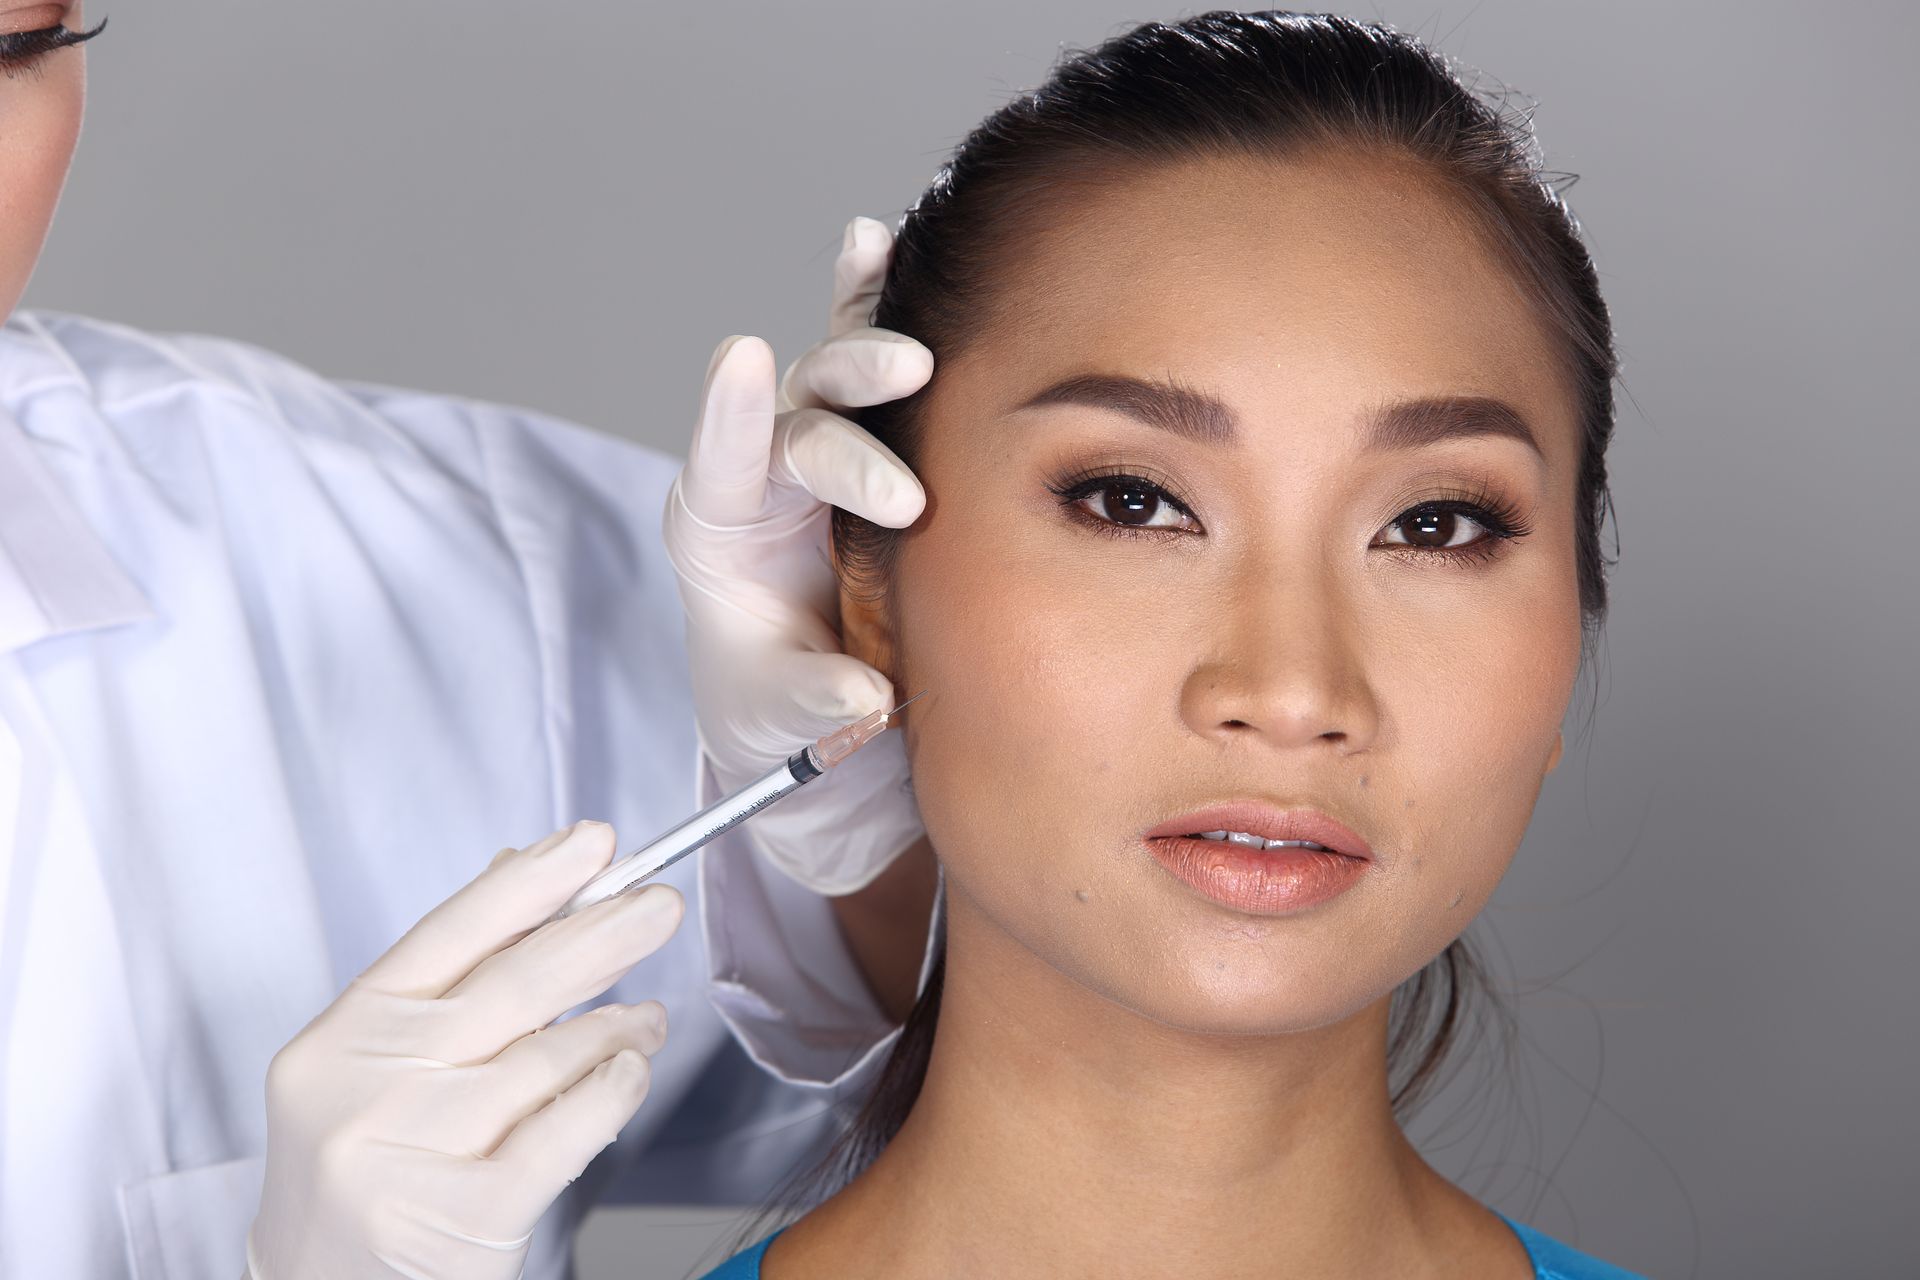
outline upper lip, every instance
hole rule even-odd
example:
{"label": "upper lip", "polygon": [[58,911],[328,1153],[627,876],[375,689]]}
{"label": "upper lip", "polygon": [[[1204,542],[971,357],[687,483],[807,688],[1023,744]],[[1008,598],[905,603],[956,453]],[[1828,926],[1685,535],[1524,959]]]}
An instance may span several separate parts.
{"label": "upper lip", "polygon": [[1271,840],[1308,840],[1349,857],[1372,859],[1374,855],[1368,844],[1352,829],[1318,810],[1303,807],[1281,808],[1263,801],[1232,801],[1193,810],[1162,823],[1143,833],[1145,839],[1196,834],[1216,830],[1238,831]]}

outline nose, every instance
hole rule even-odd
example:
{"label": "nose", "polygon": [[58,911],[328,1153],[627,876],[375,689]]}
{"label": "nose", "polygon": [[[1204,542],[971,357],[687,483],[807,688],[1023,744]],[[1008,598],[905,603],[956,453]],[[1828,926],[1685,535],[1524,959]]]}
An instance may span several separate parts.
{"label": "nose", "polygon": [[1181,714],[1192,732],[1221,744],[1258,738],[1278,749],[1325,741],[1342,755],[1367,748],[1377,735],[1380,712],[1365,674],[1364,635],[1333,589],[1300,578],[1277,586],[1268,564],[1264,581],[1235,582],[1225,604],[1207,611],[1208,626],[1181,693]]}

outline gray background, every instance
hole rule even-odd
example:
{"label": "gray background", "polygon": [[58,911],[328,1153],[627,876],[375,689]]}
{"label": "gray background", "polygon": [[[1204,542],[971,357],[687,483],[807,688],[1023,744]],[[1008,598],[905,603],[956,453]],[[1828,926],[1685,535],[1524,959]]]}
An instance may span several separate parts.
{"label": "gray background", "polygon": [[[1626,388],[1612,460],[1621,554],[1603,659],[1569,715],[1569,757],[1550,781],[1517,864],[1478,929],[1518,997],[1523,1036],[1511,1074],[1470,1073],[1416,1128],[1437,1165],[1496,1206],[1655,1277],[1920,1277],[1914,1241],[1916,1028],[1916,672],[1914,320],[1913,8],[1874,4],[1482,3],[1362,5],[1535,97],[1549,165],[1583,175],[1570,197],[1589,230],[1619,330]],[[1129,21],[1191,12],[1087,2],[526,5],[484,0],[179,0],[96,3],[113,25],[93,49],[93,105],[81,157],[28,305],[247,338],[332,373],[530,404],[680,452],[711,346],[728,332],[762,333],[788,359],[819,334],[840,227],[853,212],[895,218],[960,134],[1010,92],[1041,79],[1058,45],[1090,45]],[[583,1240],[584,1277],[679,1276],[722,1214],[619,1210],[596,1214]]]}

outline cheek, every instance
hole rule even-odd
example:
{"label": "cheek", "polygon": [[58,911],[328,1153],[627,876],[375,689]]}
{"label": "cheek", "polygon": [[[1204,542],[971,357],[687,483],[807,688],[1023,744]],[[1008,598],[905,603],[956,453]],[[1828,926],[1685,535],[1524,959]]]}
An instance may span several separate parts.
{"label": "cheek", "polygon": [[[910,717],[916,797],[934,843],[954,876],[988,861],[996,878],[1011,875],[1024,891],[1046,887],[1067,894],[1066,880],[1086,872],[1055,859],[1006,856],[1073,818],[1073,795],[1099,796],[1110,810],[1114,791],[1128,786],[1129,744],[1144,741],[1143,724],[1157,712],[1163,721],[1178,681],[1141,642],[1142,615],[1087,574],[1086,552],[1068,538],[1036,546],[1005,532],[963,527],[930,528],[903,547],[895,616],[903,690],[929,689],[926,712]],[[1110,827],[1111,812],[1089,814]]]}
{"label": "cheek", "polygon": [[1484,905],[1508,867],[1530,821],[1579,668],[1580,632],[1577,593],[1567,576],[1544,572],[1536,577],[1510,579],[1507,588],[1471,605],[1467,593],[1455,593],[1445,616],[1423,626],[1403,615],[1372,630],[1376,636],[1399,638],[1377,652],[1372,668],[1390,740],[1382,744],[1385,767],[1369,785],[1387,784],[1399,813],[1379,815],[1404,831],[1408,857],[1400,885],[1447,927],[1458,928]]}
{"label": "cheek", "polygon": [[83,64],[76,50],[65,50],[48,59],[41,70],[0,81],[0,211],[0,316],[10,314],[24,291],[43,244],[78,137],[84,93]]}

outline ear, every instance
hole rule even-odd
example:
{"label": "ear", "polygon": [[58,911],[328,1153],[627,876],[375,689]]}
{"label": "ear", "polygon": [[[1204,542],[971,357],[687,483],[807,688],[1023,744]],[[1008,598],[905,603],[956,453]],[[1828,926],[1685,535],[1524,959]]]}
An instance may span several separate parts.
{"label": "ear", "polygon": [[[892,666],[894,658],[894,638],[884,590],[877,585],[859,581],[860,575],[846,573],[838,537],[833,537],[831,549],[838,591],[839,622],[842,650],[879,671],[898,685],[898,677]],[[848,587],[851,577],[854,589]]]}
{"label": "ear", "polygon": [[883,599],[855,597],[842,582],[840,589],[840,610],[842,645],[843,651],[875,668],[891,680],[895,679],[891,666],[893,658],[893,639]]}
{"label": "ear", "polygon": [[1557,766],[1562,757],[1564,745],[1564,731],[1556,733],[1556,744],[1547,763],[1546,772],[1551,773]]}

